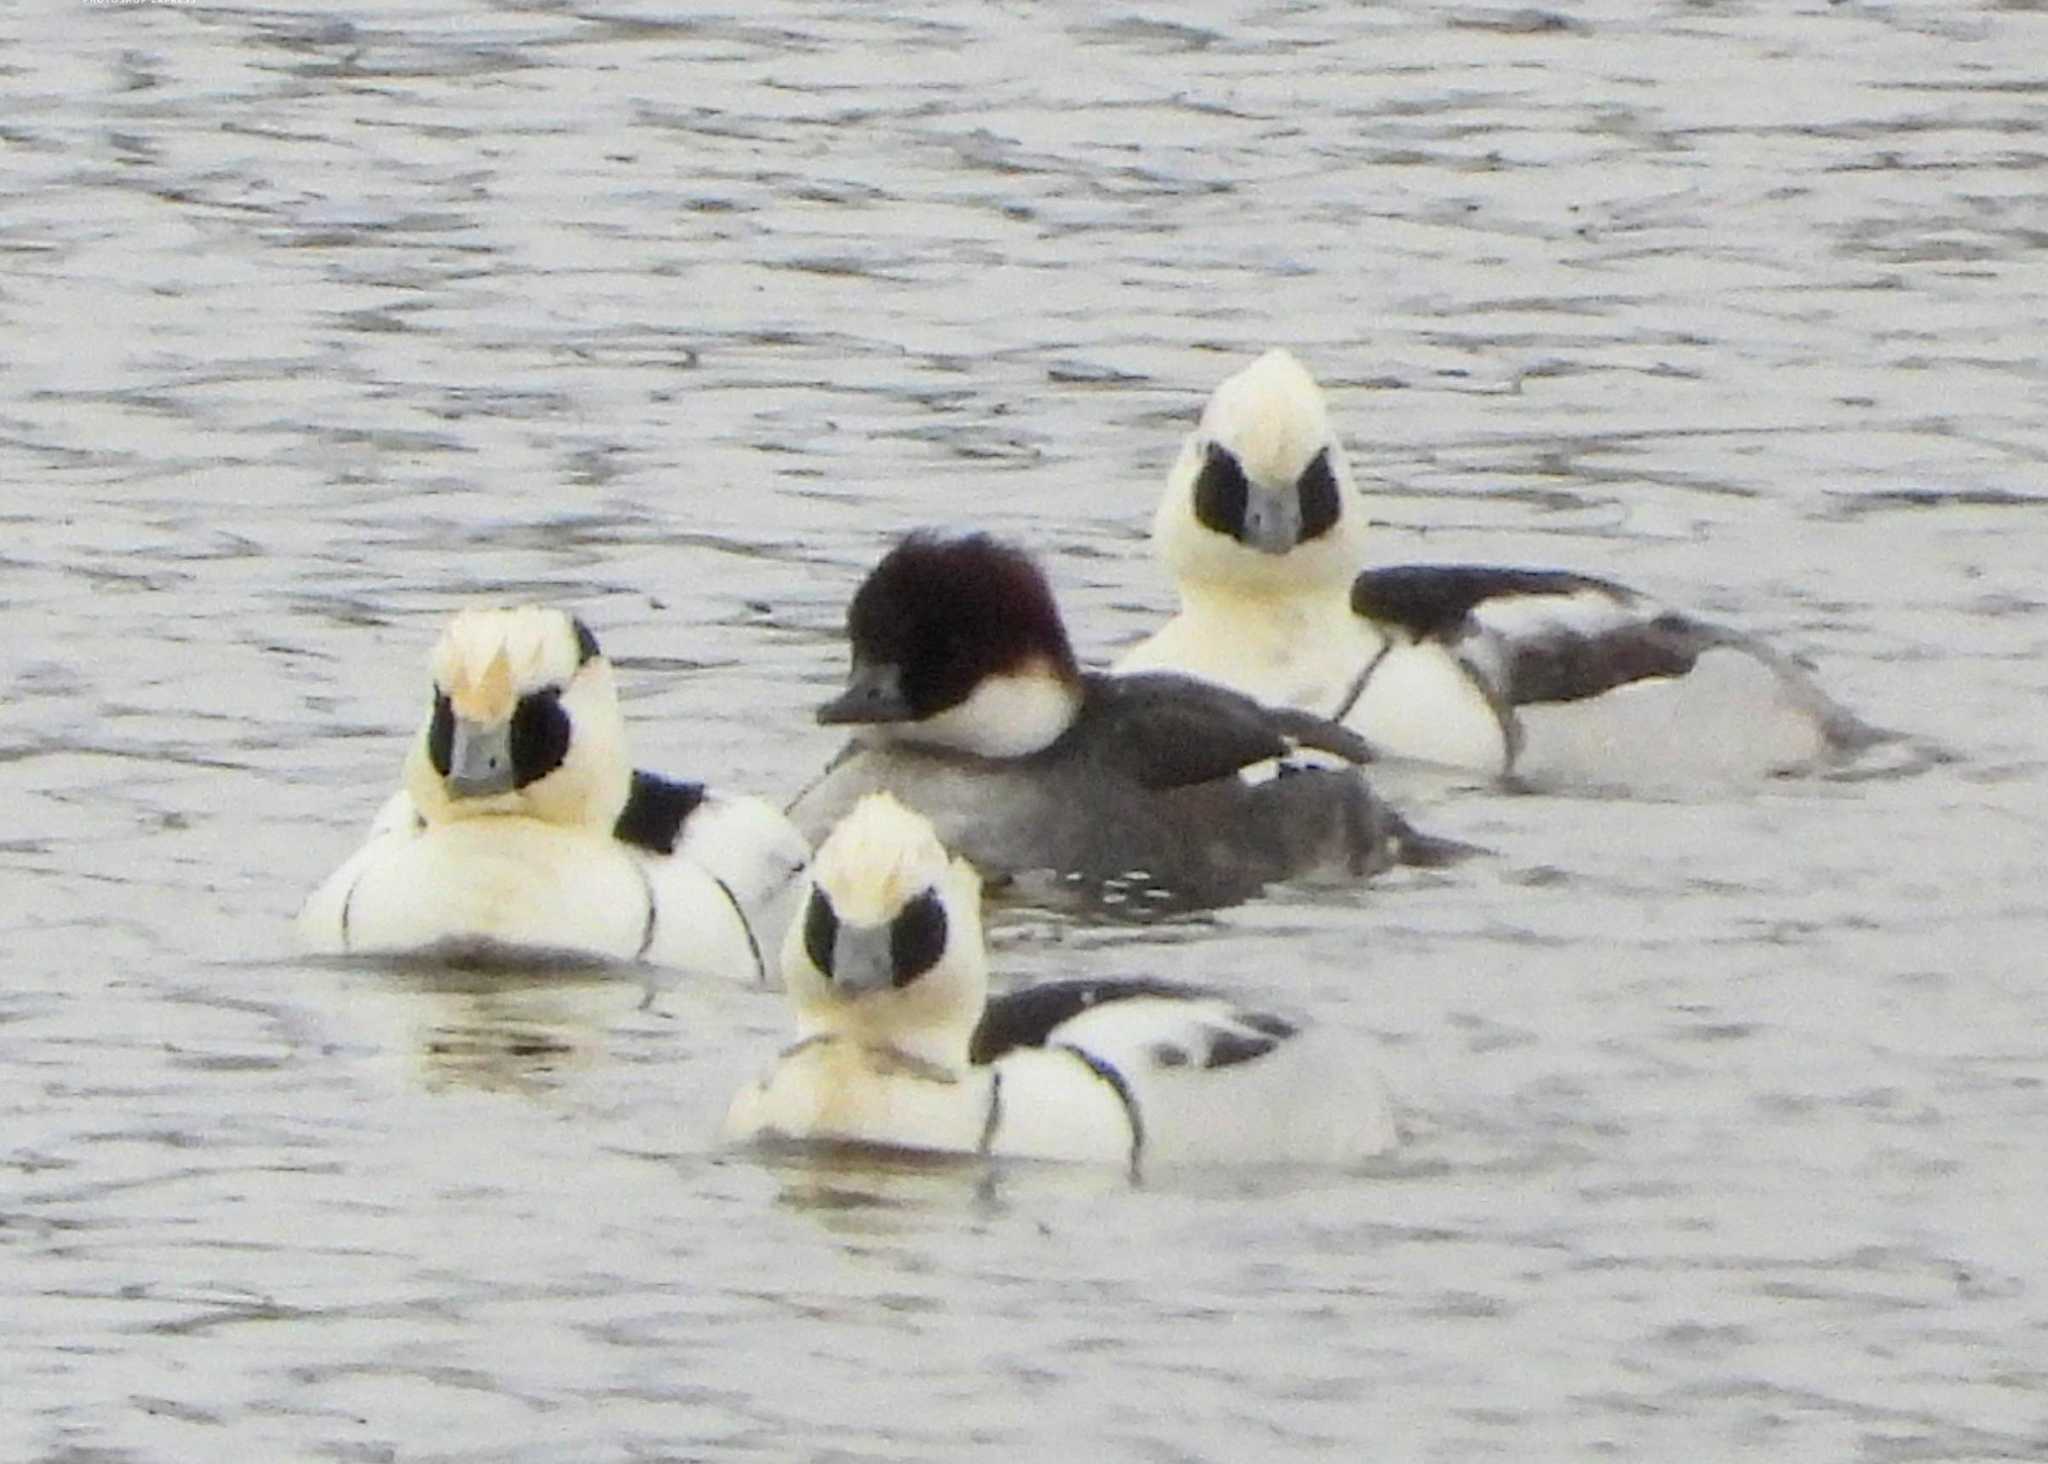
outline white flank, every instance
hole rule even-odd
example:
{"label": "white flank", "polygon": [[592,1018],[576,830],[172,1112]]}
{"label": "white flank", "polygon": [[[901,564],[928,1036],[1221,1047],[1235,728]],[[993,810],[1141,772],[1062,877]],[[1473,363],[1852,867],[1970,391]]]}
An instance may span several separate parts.
{"label": "white flank", "polygon": [[1392,646],[1374,669],[1366,687],[1344,721],[1384,754],[1467,769],[1493,777],[1506,772],[1509,760],[1508,737],[1490,699],[1458,657],[1440,643],[1427,641]]}

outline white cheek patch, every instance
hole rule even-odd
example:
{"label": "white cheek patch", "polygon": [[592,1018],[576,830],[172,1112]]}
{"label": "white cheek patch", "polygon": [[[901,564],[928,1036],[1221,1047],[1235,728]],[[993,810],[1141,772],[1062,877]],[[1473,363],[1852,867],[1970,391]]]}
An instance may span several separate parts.
{"label": "white cheek patch", "polygon": [[1019,674],[989,677],[961,704],[912,724],[891,724],[888,731],[900,739],[995,758],[1019,758],[1040,751],[1058,739],[1072,723],[1079,710],[1080,691],[1055,675],[1035,670]]}

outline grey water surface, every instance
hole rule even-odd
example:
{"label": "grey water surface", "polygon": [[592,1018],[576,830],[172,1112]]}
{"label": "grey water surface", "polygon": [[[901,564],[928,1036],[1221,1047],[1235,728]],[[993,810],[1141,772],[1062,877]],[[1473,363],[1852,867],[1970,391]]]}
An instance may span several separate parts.
{"label": "grey water surface", "polygon": [[[1990,1460],[2048,1458],[2048,734],[2048,9],[2030,0],[1112,5],[992,3],[113,5],[27,0],[0,14],[0,1382],[0,1458],[52,1464],[266,1461],[1589,1459]],[[1951,758],[1664,800],[1442,791],[1425,822],[1494,856],[1147,929],[1011,917],[994,935],[1005,977],[1154,972],[1225,984],[1349,1032],[1395,1093],[1409,1142],[1369,1172],[1122,1177],[1062,1169],[810,1164],[718,1149],[724,1100],[786,1030],[774,995],[597,973],[487,978],[296,959],[288,921],[393,785],[440,617],[472,598],[543,598],[579,608],[618,660],[643,764],[784,797],[835,745],[808,715],[841,673],[840,607],[891,535],[923,522],[999,529],[1042,553],[1087,656],[1106,660],[1172,608],[1144,537],[1164,468],[1210,387],[1269,344],[1292,345],[1324,379],[1375,506],[1379,555],[1529,562],[1616,576],[1813,659],[1831,693]]]}

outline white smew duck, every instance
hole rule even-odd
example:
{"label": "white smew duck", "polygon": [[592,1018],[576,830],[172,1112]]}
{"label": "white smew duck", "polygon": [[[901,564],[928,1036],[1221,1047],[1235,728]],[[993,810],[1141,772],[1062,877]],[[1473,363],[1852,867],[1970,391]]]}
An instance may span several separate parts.
{"label": "white smew duck", "polygon": [[945,1153],[1100,1162],[1127,1167],[1134,1176],[1160,1165],[1203,1162],[1348,1163],[1388,1150],[1397,1140],[1387,1101],[1368,1064],[1332,1037],[1209,992],[1144,979],[1053,982],[990,999],[979,909],[980,877],[964,859],[950,858],[929,823],[885,792],[864,796],[819,848],[804,914],[791,925],[782,953],[784,981],[797,1018],[797,1037],[762,1078],[736,1095],[725,1122],[726,1137],[869,1145]]}
{"label": "white smew duck", "polygon": [[452,619],[429,657],[434,689],[426,718],[405,760],[403,787],[379,810],[368,841],[308,897],[297,921],[302,945],[317,953],[440,954],[484,959],[560,955],[653,962],[759,982],[801,885],[809,846],[777,809],[756,798],[723,796],[631,768],[612,669],[587,625],[559,609],[465,609]]}
{"label": "white smew duck", "polygon": [[1571,572],[1459,564],[1364,569],[1367,513],[1315,380],[1290,353],[1273,349],[1217,387],[1173,468],[1154,520],[1154,546],[1173,574],[1182,604],[1178,616],[1123,656],[1118,671],[1174,670],[1346,723],[1382,753],[1550,785],[1623,785],[1722,780],[1817,768],[1884,738],[1829,700],[1800,666],[1744,634],[1657,605],[1626,586]]}

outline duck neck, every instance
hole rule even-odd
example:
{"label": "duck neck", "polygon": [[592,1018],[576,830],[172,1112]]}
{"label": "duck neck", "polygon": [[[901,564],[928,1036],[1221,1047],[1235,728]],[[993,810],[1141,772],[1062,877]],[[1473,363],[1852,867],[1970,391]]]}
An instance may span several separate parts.
{"label": "duck neck", "polygon": [[859,1021],[838,1020],[827,1022],[802,1024],[800,1045],[825,1042],[845,1043],[861,1051],[877,1071],[943,1083],[960,1082],[969,1072],[968,1034],[939,1028],[879,1029]]}
{"label": "duck neck", "polygon": [[1188,580],[1180,582],[1181,613],[1196,625],[1214,625],[1221,636],[1271,636],[1294,644],[1302,636],[1324,633],[1352,622],[1348,588],[1331,585],[1268,585],[1241,580]]}

